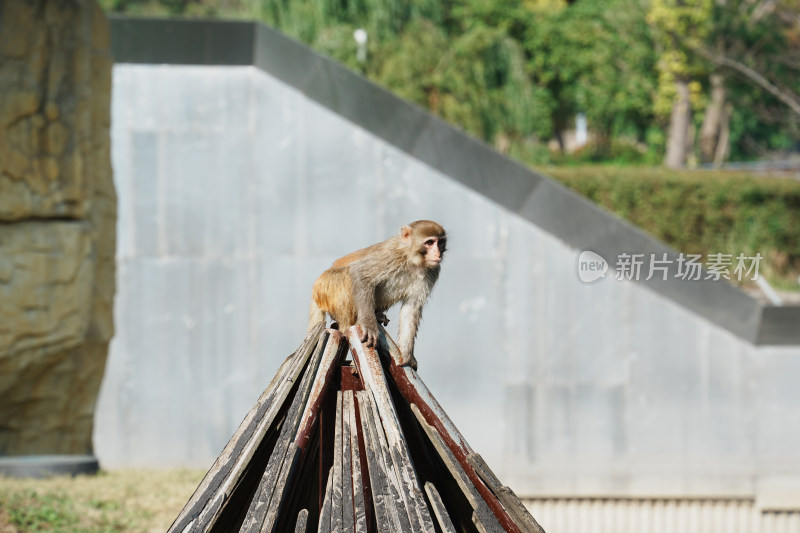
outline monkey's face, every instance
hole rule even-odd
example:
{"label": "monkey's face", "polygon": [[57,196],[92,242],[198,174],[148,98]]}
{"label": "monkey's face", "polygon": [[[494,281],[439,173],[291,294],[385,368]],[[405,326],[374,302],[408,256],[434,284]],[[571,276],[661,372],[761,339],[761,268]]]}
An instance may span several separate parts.
{"label": "monkey's face", "polygon": [[442,236],[434,236],[426,238],[422,243],[420,251],[424,257],[424,262],[426,266],[431,267],[438,265],[441,261],[446,247],[446,238],[443,234]]}
{"label": "monkey's face", "polygon": [[436,222],[425,220],[419,220],[401,228],[399,236],[406,248],[406,257],[409,263],[418,267],[432,268],[438,266],[442,259],[446,246],[446,234],[444,228]]}

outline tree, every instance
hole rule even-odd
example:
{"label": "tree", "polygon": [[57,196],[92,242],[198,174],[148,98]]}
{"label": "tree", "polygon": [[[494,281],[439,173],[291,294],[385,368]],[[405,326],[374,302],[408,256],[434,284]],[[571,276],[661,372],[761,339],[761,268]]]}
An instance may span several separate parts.
{"label": "tree", "polygon": [[572,55],[577,64],[576,89],[576,107],[586,114],[590,127],[596,135],[595,155],[599,160],[610,156],[612,138],[632,128],[638,139],[643,139],[647,125],[653,121],[652,102],[656,87],[652,76],[656,61],[651,33],[644,19],[646,5],[638,0],[613,0],[602,2],[584,0],[569,8],[569,18],[564,22],[570,34]]}
{"label": "tree", "polygon": [[548,134],[548,110],[540,103],[546,100],[546,95],[532,84],[526,73],[524,53],[520,46],[502,30],[479,24],[470,25],[459,37],[450,38],[430,22],[422,20],[409,27],[375,76],[378,81],[403,96],[422,105],[473,134],[495,144],[498,149],[507,153],[511,145],[533,134]]}
{"label": "tree", "polygon": [[[706,78],[709,94],[700,132],[700,154],[704,161],[722,162],[729,152],[729,142],[733,140],[729,124],[732,119],[741,123],[745,116],[753,116],[756,122],[750,121],[750,129],[760,128],[759,124],[765,121],[781,127],[797,132],[797,123],[800,116],[800,96],[796,89],[800,84],[800,65],[796,51],[800,43],[800,26],[796,22],[800,13],[800,5],[784,0],[717,0],[711,4],[708,0],[654,0],[649,19],[659,33],[663,46],[661,75],[664,80],[674,78],[677,93],[683,95],[683,100],[674,99],[670,133],[670,147],[666,160],[667,166],[682,166],[686,156],[679,151],[688,145],[680,137],[684,131],[685,117],[674,108],[680,105],[687,108],[687,102],[698,103],[702,100],[678,86],[689,81]],[[773,139],[782,137],[767,133],[757,143],[745,132],[749,151],[760,144],[774,145]],[[775,113],[775,104],[785,105],[790,113]]]}
{"label": "tree", "polygon": [[652,118],[652,103],[655,86],[652,75],[655,62],[651,32],[644,19],[645,3],[639,0],[583,0],[569,7],[559,6],[538,10],[525,32],[524,41],[529,58],[529,71],[534,82],[547,91],[554,103],[551,108],[552,129],[563,150],[563,131],[569,127],[578,111],[586,114],[590,128],[595,136],[595,156],[600,160],[610,155],[612,138],[623,132],[633,131],[641,139]]}
{"label": "tree", "polygon": [[700,92],[700,84],[695,79],[703,74],[704,64],[692,51],[706,39],[713,27],[713,0],[652,0],[651,6],[647,19],[653,28],[662,49],[658,63],[659,79],[659,100],[656,105],[657,111],[664,113],[666,106],[670,108],[667,148],[664,163],[668,168],[682,168],[686,163],[690,147],[690,131],[693,101],[696,102]]}

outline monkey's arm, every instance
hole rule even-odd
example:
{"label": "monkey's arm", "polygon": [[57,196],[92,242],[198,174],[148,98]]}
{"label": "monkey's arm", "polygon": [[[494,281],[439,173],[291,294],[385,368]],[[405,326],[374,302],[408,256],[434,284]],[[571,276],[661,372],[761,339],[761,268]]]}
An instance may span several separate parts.
{"label": "monkey's arm", "polygon": [[361,342],[372,348],[378,346],[378,326],[375,309],[375,288],[374,284],[364,277],[358,269],[351,266],[350,273],[353,282],[354,302],[356,309],[356,323],[361,326],[362,331]]}
{"label": "monkey's arm", "polygon": [[414,354],[414,347],[418,326],[421,319],[423,304],[413,301],[405,301],[402,305],[399,314],[398,346],[402,354],[402,360],[399,366],[404,366],[409,365],[416,370],[417,364]]}

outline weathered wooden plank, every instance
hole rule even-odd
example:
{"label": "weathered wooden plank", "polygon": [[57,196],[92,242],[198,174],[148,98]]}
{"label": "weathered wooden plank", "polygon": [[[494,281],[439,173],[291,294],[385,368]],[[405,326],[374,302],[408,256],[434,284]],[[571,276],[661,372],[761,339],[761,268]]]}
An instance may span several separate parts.
{"label": "weathered wooden plank", "polygon": [[384,496],[388,513],[392,521],[396,526],[398,531],[414,531],[406,504],[406,500],[403,496],[403,488],[398,478],[386,437],[375,402],[374,398],[367,389],[364,396],[365,402],[362,411],[362,417],[366,412],[372,441],[375,447],[376,455],[386,483]]}
{"label": "weathered wooden plank", "polygon": [[353,377],[358,380],[359,384],[354,390],[354,395],[355,417],[358,430],[356,435],[358,444],[359,464],[361,475],[361,482],[363,490],[364,505],[366,517],[367,528],[370,533],[375,533],[375,512],[373,502],[372,490],[369,472],[367,453],[367,444],[365,432],[362,428],[361,409],[357,400],[358,393],[356,391],[363,391],[356,367],[353,364]]}
{"label": "weathered wooden plank", "polygon": [[300,384],[283,423],[276,443],[248,510],[240,531],[247,533],[254,533],[260,531],[272,531],[291,469],[290,465],[296,461],[297,457],[287,457],[287,453],[293,444],[295,450],[299,449],[294,442],[301,416],[304,411],[307,399],[311,391],[313,381],[321,361],[324,346],[321,342],[315,350],[302,377]]}
{"label": "weathered wooden plank", "polygon": [[174,522],[167,533],[176,533],[188,530],[198,533],[204,533],[210,530],[219,516],[224,505],[230,498],[254,452],[272,426],[291,389],[295,379],[305,365],[314,348],[324,340],[324,324],[320,323],[308,333],[298,350],[287,358],[253,407],[247,414]]}
{"label": "weathered wooden plank", "polygon": [[298,516],[295,527],[295,533],[307,533],[308,519],[309,511],[306,509],[302,509],[298,514]]}
{"label": "weathered wooden plank", "polygon": [[351,458],[353,507],[354,519],[354,529],[355,533],[367,533],[367,522],[363,480],[361,466],[361,455],[358,434],[358,426],[356,418],[355,401],[355,397],[352,391],[346,391],[346,398],[349,397],[347,404],[348,408],[346,414],[350,432],[350,446]]}
{"label": "weathered wooden plank", "polygon": [[342,394],[342,410],[341,414],[342,422],[342,530],[350,533],[354,531],[353,484],[351,437],[350,413],[353,409],[353,395],[352,391],[344,391]]}
{"label": "weathered wooden plank", "polygon": [[288,489],[298,469],[302,452],[294,441],[289,444],[276,480],[266,517],[260,529],[260,533],[267,533],[273,531],[275,522],[286,504],[288,497]]}
{"label": "weathered wooden plank", "polygon": [[543,529],[516,495],[509,487],[503,485],[480,455],[475,453],[469,455],[467,459],[480,477],[498,498],[512,517],[520,529],[527,533],[545,533]]}
{"label": "weathered wooden plank", "polygon": [[323,357],[316,375],[299,424],[295,441],[298,446],[305,451],[311,432],[319,416],[322,401],[334,380],[334,374],[340,367],[346,353],[346,342],[343,335],[335,330],[329,330],[329,335]]}
{"label": "weathered wooden plank", "polygon": [[413,531],[434,532],[433,521],[428,510],[398,418],[377,352],[373,349],[367,348],[360,342],[360,334],[357,326],[353,326],[348,333],[354,361],[358,367],[365,388],[371,392],[382,423],[395,471],[401,486],[400,494],[404,502]]}
{"label": "weathered wooden plank", "polygon": [[[317,364],[315,355],[303,380],[294,402],[285,422],[286,431],[281,433],[279,444],[283,443],[283,438],[295,439],[289,446],[276,480],[261,529],[262,533],[272,531],[280,515],[284,502],[288,497],[287,490],[291,483],[296,467],[305,451],[300,449],[299,442],[306,446],[314,422],[318,417],[320,398],[330,386],[330,382],[337,364],[345,353],[341,348],[344,338],[338,331],[330,331],[324,352]],[[268,465],[265,474],[270,470]]]}
{"label": "weathered wooden plank", "polygon": [[443,533],[457,533],[439,493],[435,486],[430,482],[425,483],[425,490],[434,513],[434,514]]}
{"label": "weathered wooden plank", "polygon": [[360,411],[361,426],[362,436],[364,440],[368,471],[371,487],[373,504],[378,532],[393,531],[402,531],[396,512],[393,514],[389,512],[389,496],[388,480],[389,476],[385,470],[382,457],[381,446],[374,434],[374,423],[372,419],[372,409],[369,405],[371,401],[368,391],[357,391],[356,396]]}
{"label": "weathered wooden plank", "polygon": [[472,516],[472,521],[480,533],[488,533],[486,526],[480,520],[476,511],[473,511]]}
{"label": "weathered wooden plank", "polygon": [[372,507],[378,531],[389,531],[391,527],[385,500],[385,490],[386,479],[377,456],[377,446],[373,441],[369,426],[369,419],[371,415],[368,410],[366,391],[355,391],[356,402],[360,412],[360,431],[364,444],[364,452],[366,459],[366,471],[364,475],[371,485]]}
{"label": "weathered wooden plank", "polygon": [[334,463],[333,459],[334,455],[335,416],[336,398],[335,392],[327,394],[324,398],[320,407],[319,432],[319,438],[317,468],[320,482],[318,484],[319,495],[318,496],[318,508],[321,509],[324,504],[326,486],[321,480],[326,480],[329,473]]}
{"label": "weathered wooden plank", "polygon": [[318,524],[318,533],[329,533],[331,530],[331,514],[333,495],[332,485],[333,483],[333,468],[332,466],[328,473],[325,494]]}
{"label": "weathered wooden plank", "polygon": [[334,464],[333,471],[331,529],[334,533],[342,532],[342,519],[343,511],[342,507],[343,493],[342,479],[343,457],[343,440],[342,425],[343,421],[342,412],[342,392],[337,392],[334,446]]}
{"label": "weathered wooden plank", "polygon": [[397,362],[401,360],[401,355],[399,349],[383,327],[379,325],[380,331],[379,341],[383,349],[387,350],[391,356],[389,371],[401,394],[408,403],[416,405],[426,421],[437,431],[453,454],[463,470],[505,530],[512,533],[521,533],[520,529],[499,500],[485,484],[467,461],[467,457],[474,452],[438,402],[420,378],[416,371],[409,367],[398,366]]}
{"label": "weathered wooden plank", "polygon": [[451,450],[447,446],[437,431],[428,424],[416,405],[411,404],[411,409],[424,431],[456,481],[460,488],[475,511],[475,516],[485,531],[492,533],[499,533],[505,531],[474,485],[461,467]]}

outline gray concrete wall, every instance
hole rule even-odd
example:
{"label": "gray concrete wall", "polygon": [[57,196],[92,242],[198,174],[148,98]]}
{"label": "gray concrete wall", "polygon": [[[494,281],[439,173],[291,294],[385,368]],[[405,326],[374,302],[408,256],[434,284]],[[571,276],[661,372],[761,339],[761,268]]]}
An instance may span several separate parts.
{"label": "gray concrete wall", "polygon": [[[113,161],[119,200],[117,326],[96,416],[95,449],[104,466],[208,466],[283,360],[303,339],[311,283],[336,257],[389,236],[406,222],[431,217],[448,228],[450,250],[424,319],[417,346],[420,374],[471,444],[519,495],[576,494],[753,494],[777,483],[800,484],[800,347],[757,347],[644,285],[608,279],[586,286],[577,277],[578,249],[319,104],[292,87],[253,67],[205,67],[119,64],[115,67],[112,118]],[[570,225],[577,213],[564,210],[561,224]],[[458,152],[442,152],[441,158],[460,158]]]}

